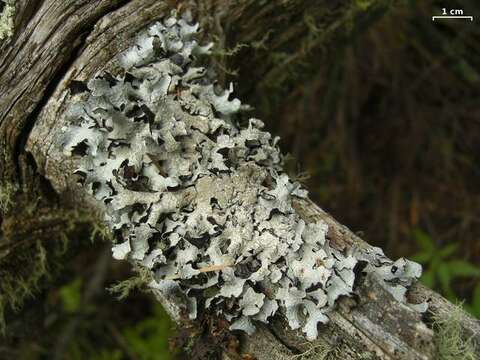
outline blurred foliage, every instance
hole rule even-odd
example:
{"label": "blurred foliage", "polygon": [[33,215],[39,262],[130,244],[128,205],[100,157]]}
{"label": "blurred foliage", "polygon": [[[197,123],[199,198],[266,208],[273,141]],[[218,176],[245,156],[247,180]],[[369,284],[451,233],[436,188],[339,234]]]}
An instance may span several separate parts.
{"label": "blurred foliage", "polygon": [[[92,360],[108,359],[119,360],[126,359],[157,360],[170,360],[175,358],[175,353],[169,349],[169,338],[175,335],[172,322],[169,317],[158,302],[151,296],[147,296],[137,292],[132,296],[139,297],[143,297],[146,302],[143,307],[136,310],[139,312],[129,324],[122,324],[123,320],[117,325],[118,320],[110,319],[106,326],[110,335],[100,338],[90,339],[92,342],[82,343],[84,337],[80,337],[81,341],[73,340],[68,349],[69,359],[76,360],[84,359],[87,353]],[[68,293],[72,298],[63,304],[67,307],[63,309],[69,312],[69,304],[75,303],[78,298],[78,294],[73,291]],[[121,303],[113,305],[125,307],[136,305],[130,303],[129,299],[123,299]],[[92,315],[96,312],[105,310],[96,308],[99,304],[91,305]],[[85,322],[85,331],[92,331],[92,324]],[[112,337],[113,343],[109,346],[104,346],[109,344],[108,337]],[[72,283],[75,284],[73,288],[77,288],[78,278]],[[97,352],[99,344],[103,346],[100,352]],[[90,353],[90,349],[95,350]],[[70,354],[78,354],[73,356]],[[112,296],[107,293],[107,296]]]}
{"label": "blurred foliage", "polygon": [[453,302],[457,302],[458,298],[453,288],[453,284],[462,279],[469,279],[476,282],[477,286],[471,303],[466,304],[466,308],[474,315],[480,315],[480,267],[460,258],[458,252],[459,244],[454,243],[439,247],[435,243],[431,237],[420,229],[415,229],[414,236],[420,250],[410,258],[424,265],[424,271],[421,280],[425,285],[431,288],[440,288],[442,293],[449,300]]}
{"label": "blurred foliage", "polygon": [[473,293],[471,304],[468,304],[466,307],[472,314],[478,318],[480,318],[480,281],[476,286]]}
{"label": "blurred foliage", "polygon": [[152,295],[142,292],[137,288],[131,289],[132,295],[118,301],[107,289],[122,280],[140,276],[132,273],[130,264],[112,260],[110,245],[97,241],[92,244],[86,241],[87,247],[81,251],[63,267],[59,283],[43,293],[38,302],[33,301],[24,307],[30,311],[20,313],[22,317],[10,322],[6,339],[0,339],[0,359],[17,359],[34,360],[53,359],[78,360],[82,359],[105,360],[172,360],[182,355],[178,351],[170,349],[169,338],[177,334],[174,326],[168,316]]}
{"label": "blurred foliage", "polygon": [[[480,218],[478,210],[480,206],[480,129],[478,100],[480,96],[480,29],[475,22],[460,20],[431,21],[431,16],[440,14],[445,3],[433,0],[417,1],[404,1],[366,31],[354,37],[350,43],[328,50],[329,57],[318,58],[318,72],[309,81],[291,89],[290,94],[273,113],[262,113],[269,130],[281,136],[282,151],[290,153],[286,166],[293,177],[298,174],[316,202],[341,222],[356,231],[360,230],[369,243],[382,247],[389,257],[410,256],[420,251],[415,233],[420,228],[434,240],[435,248],[444,252],[426,265],[427,281],[445,296],[460,299],[470,305],[478,282],[471,265],[480,263]],[[461,9],[478,19],[480,15],[480,2],[473,0],[449,1],[450,8]],[[443,273],[432,280],[432,265]],[[439,266],[445,260],[447,264]]]}
{"label": "blurred foliage", "polygon": [[140,359],[151,360],[157,359],[168,360],[173,358],[169,351],[168,342],[168,336],[172,335],[170,330],[172,326],[168,316],[161,306],[157,303],[154,307],[153,317],[147,318],[131,327],[124,328],[123,334],[130,350],[139,356]]}
{"label": "blurred foliage", "polygon": [[61,300],[63,307],[64,311],[68,313],[74,313],[79,311],[81,304],[81,294],[82,278],[76,278],[71,282],[63,286],[59,290],[59,296]]}

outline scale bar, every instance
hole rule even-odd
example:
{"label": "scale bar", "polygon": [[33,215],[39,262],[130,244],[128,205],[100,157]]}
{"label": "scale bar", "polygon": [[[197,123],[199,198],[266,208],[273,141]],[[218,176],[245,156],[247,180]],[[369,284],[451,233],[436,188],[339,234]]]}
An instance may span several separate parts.
{"label": "scale bar", "polygon": [[435,19],[440,19],[444,18],[449,19],[471,19],[469,20],[473,21],[473,16],[456,16],[445,15],[441,16],[434,16],[433,15],[432,20],[435,21]]}

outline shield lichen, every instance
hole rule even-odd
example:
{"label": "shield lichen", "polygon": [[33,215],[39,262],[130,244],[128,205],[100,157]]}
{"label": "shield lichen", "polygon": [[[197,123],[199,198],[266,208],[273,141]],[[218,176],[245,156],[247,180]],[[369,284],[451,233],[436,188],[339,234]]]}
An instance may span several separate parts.
{"label": "shield lichen", "polygon": [[239,123],[244,105],[237,99],[231,99],[232,86],[227,90],[221,89],[209,75],[209,70],[198,66],[197,57],[209,53],[210,45],[200,46],[195,39],[199,25],[172,16],[157,23],[137,37],[136,44],[118,57],[120,71],[100,73],[88,82],[88,90],[77,98],[66,113],[71,126],[65,129],[63,147],[65,154],[79,156],[78,174],[81,184],[107,208],[106,220],[116,238],[112,256],[118,259],[125,259],[149,271],[153,278],[148,286],[187,304],[188,317],[195,318],[198,312],[207,308],[231,321],[231,328],[253,333],[256,321],[265,322],[278,311],[283,311],[292,329],[301,328],[309,339],[317,338],[317,322],[325,323],[338,298],[352,294],[355,276],[354,269],[359,260],[369,262],[367,270],[379,278],[398,300],[404,300],[405,287],[421,274],[418,267],[403,259],[394,263],[383,256],[380,250],[368,253],[353,249],[343,252],[331,247],[326,238],[327,224],[322,221],[306,224],[291,206],[293,197],[306,197],[307,192],[282,172],[282,157],[277,145],[278,139],[261,130],[264,123],[252,117],[243,128]]}

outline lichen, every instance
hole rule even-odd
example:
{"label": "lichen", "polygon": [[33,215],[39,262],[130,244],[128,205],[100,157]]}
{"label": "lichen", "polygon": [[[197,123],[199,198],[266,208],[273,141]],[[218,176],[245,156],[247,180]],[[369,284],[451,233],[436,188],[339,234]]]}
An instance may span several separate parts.
{"label": "lichen", "polygon": [[9,182],[4,182],[0,184],[0,212],[4,213],[4,214],[8,212],[13,207],[14,203],[14,198],[15,194],[18,189],[17,185]]}
{"label": "lichen", "polygon": [[241,111],[247,107],[237,99],[231,99],[232,86],[225,90],[218,87],[208,69],[198,66],[199,55],[210,53],[211,44],[201,46],[194,40],[199,27],[188,19],[173,16],[155,24],[139,35],[134,46],[118,56],[119,72],[101,72],[87,83],[88,90],[72,98],[72,103],[65,115],[71,126],[66,127],[62,144],[65,154],[78,157],[79,166],[76,172],[80,182],[106,209],[106,221],[116,237],[112,255],[117,259],[126,259],[151,273],[150,288],[184,302],[189,318],[194,319],[199,311],[207,309],[230,320],[231,328],[253,333],[256,321],[266,322],[279,311],[284,313],[292,329],[301,328],[309,340],[317,338],[317,323],[325,323],[338,298],[352,294],[355,276],[354,269],[359,261],[368,261],[367,271],[376,276],[397,299],[404,302],[405,287],[420,276],[420,268],[407,260],[389,261],[378,248],[368,253],[355,248],[341,252],[331,246],[326,238],[328,227],[325,222],[307,223],[293,210],[292,198],[306,198],[307,192],[282,172],[282,156],[277,145],[279,139],[261,130],[264,124],[256,118],[244,119]]}
{"label": "lichen", "polygon": [[464,332],[462,326],[462,315],[463,311],[460,305],[456,305],[451,312],[440,314],[436,314],[434,317],[433,327],[435,334],[436,359],[441,360],[473,360],[477,359],[475,348],[472,338],[467,336]]}
{"label": "lichen", "polygon": [[15,6],[15,0],[6,0],[3,10],[0,14],[0,40],[3,40],[12,36],[14,28]]}

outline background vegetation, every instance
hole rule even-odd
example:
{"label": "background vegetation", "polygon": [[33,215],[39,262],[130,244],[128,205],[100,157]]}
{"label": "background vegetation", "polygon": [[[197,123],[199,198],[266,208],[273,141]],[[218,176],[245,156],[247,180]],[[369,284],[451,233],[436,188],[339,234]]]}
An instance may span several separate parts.
{"label": "background vegetation", "polygon": [[[340,221],[361,234],[368,242],[383,247],[389,257],[407,256],[423,264],[425,269],[422,281],[453,301],[460,301],[475,316],[480,317],[480,212],[480,106],[480,29],[478,25],[480,2],[473,0],[460,2],[449,1],[450,8],[459,8],[476,17],[475,21],[450,20],[433,23],[430,18],[446,5],[431,1],[411,1],[391,11],[363,33],[329,51],[329,58],[319,58],[317,70],[308,81],[288,89],[288,94],[273,108],[262,106],[262,101],[250,99],[272,133],[281,135],[283,151],[289,154],[287,165],[290,173],[305,184],[314,200]],[[40,298],[23,307],[32,309],[28,316],[41,318],[42,328],[27,328],[23,317],[10,319],[10,325],[25,335],[0,344],[0,359],[171,359],[183,356],[169,351],[169,338],[176,332],[162,310],[149,295],[141,292],[141,281],[131,280],[123,290],[132,288],[134,295],[120,301],[104,290],[133,275],[125,263],[111,261],[108,245],[97,240],[92,247],[86,231],[84,243],[76,244],[69,262],[63,265],[55,286],[41,293]],[[229,76],[233,82],[241,81],[233,72]],[[238,49],[235,56],[240,58],[246,49]]]}
{"label": "background vegetation", "polygon": [[[423,264],[425,271],[422,281],[453,301],[460,299],[475,314],[480,315],[480,266],[480,240],[480,219],[478,209],[480,205],[480,128],[478,99],[480,95],[480,66],[479,27],[469,21],[449,20],[433,23],[429,16],[441,13],[440,6],[428,1],[412,1],[407,5],[390,12],[368,30],[328,59],[327,64],[321,64],[315,78],[291,98],[296,100],[279,111],[281,119],[271,123],[272,131],[281,135],[292,156],[290,171],[299,173],[315,200],[341,222],[360,232],[368,242],[382,247],[390,257],[409,256]],[[448,5],[474,15],[479,14],[480,4],[474,1],[452,2]]]}

